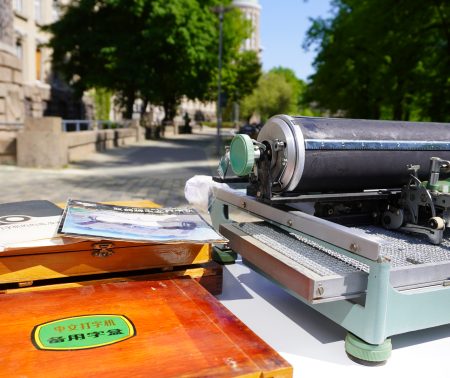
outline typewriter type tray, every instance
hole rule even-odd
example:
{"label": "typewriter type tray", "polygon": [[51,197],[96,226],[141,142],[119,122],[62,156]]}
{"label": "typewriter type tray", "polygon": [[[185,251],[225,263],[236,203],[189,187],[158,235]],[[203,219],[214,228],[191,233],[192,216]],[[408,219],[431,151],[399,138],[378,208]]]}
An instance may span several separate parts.
{"label": "typewriter type tray", "polygon": [[[220,232],[230,240],[230,247],[241,255],[247,263],[263,274],[277,281],[286,288],[311,303],[318,303],[358,297],[366,293],[369,268],[359,257],[352,258],[333,245],[300,233],[289,232],[267,222],[250,222],[238,223],[234,222],[220,225]],[[391,262],[390,283],[396,290],[403,291],[450,284],[450,239],[448,231],[443,242],[439,245],[432,245],[418,236],[390,231],[374,226],[366,226],[354,230],[377,238],[383,241],[382,256]]]}

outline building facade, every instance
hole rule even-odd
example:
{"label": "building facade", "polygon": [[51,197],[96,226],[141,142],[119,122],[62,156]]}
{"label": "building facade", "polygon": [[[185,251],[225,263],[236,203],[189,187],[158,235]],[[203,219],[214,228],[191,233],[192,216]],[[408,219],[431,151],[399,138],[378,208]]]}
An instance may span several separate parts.
{"label": "building facade", "polygon": [[[7,14],[9,37],[0,44],[1,55],[5,57],[0,64],[0,122],[23,122],[26,117],[59,116],[66,118],[83,118],[86,114],[86,108],[84,102],[73,98],[69,87],[52,72],[51,61],[51,50],[45,46],[49,41],[50,35],[42,30],[42,26],[52,23],[58,19],[61,5],[67,4],[71,0],[0,0],[3,4],[2,13]],[[6,29],[6,25],[1,28]]]}
{"label": "building facade", "polygon": [[251,21],[252,31],[251,36],[245,40],[242,49],[246,51],[250,50],[255,51],[259,53],[261,52],[260,33],[260,19],[261,7],[258,0],[234,0],[233,5],[241,10],[247,20]]}
{"label": "building facade", "polygon": [[9,122],[21,122],[23,119],[23,98],[22,71],[20,59],[16,55],[15,46],[14,23],[14,15],[12,9],[12,0],[0,0],[0,123]]}
{"label": "building facade", "polygon": [[39,117],[43,115],[47,103],[50,99],[51,93],[51,88],[49,83],[51,74],[50,55],[50,51],[43,46],[50,40],[48,34],[40,30],[40,27],[54,21],[55,17],[53,12],[54,4],[53,0],[12,0],[12,4],[14,19],[14,47],[16,55],[20,62],[22,74],[24,113],[24,117]]}

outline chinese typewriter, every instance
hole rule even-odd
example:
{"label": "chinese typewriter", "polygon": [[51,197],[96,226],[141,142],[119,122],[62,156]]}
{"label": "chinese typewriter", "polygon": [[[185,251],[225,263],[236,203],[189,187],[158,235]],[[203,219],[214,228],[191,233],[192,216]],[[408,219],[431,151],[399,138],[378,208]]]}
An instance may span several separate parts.
{"label": "chinese typewriter", "polygon": [[285,288],[295,296],[348,330],[345,345],[348,356],[365,363],[374,364],[386,361],[392,351],[390,336],[402,333],[450,323],[450,124],[301,117],[278,115],[268,120],[255,141],[246,135],[239,134],[234,137],[221,160],[216,181],[228,183],[231,189],[215,189],[211,212],[214,225],[229,241],[230,248],[239,253],[248,265]]}

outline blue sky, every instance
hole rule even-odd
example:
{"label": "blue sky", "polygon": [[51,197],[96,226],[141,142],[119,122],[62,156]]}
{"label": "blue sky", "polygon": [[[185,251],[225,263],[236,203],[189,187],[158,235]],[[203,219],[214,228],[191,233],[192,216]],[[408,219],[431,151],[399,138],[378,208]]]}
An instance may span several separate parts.
{"label": "blue sky", "polygon": [[262,56],[263,66],[263,70],[266,71],[277,66],[281,66],[293,69],[297,76],[305,81],[314,71],[312,65],[315,55],[314,51],[305,52],[302,47],[306,32],[311,23],[308,18],[320,16],[325,17],[330,17],[330,0],[258,0],[262,7],[260,21],[261,44],[263,48]]}

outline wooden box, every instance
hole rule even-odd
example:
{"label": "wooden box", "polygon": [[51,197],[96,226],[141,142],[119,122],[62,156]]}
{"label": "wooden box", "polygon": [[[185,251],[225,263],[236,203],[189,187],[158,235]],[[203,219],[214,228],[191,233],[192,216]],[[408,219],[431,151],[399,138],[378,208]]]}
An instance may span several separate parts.
{"label": "wooden box", "polygon": [[196,265],[209,262],[211,258],[211,248],[209,244],[148,244],[124,242],[114,242],[108,241],[104,242],[82,241],[83,242],[53,247],[43,247],[10,251],[0,253],[0,285],[16,283],[24,286],[35,280],[46,280],[71,276],[71,277],[118,272],[132,271],[159,268],[170,268],[181,266]]}
{"label": "wooden box", "polygon": [[155,269],[94,275],[74,277],[68,277],[24,282],[19,284],[15,283],[7,285],[6,284],[0,285],[0,294],[9,294],[13,293],[37,291],[72,288],[109,283],[130,282],[148,280],[161,280],[179,278],[190,278],[196,281],[213,295],[218,295],[222,293],[223,273],[223,266],[212,261],[204,264],[174,267],[170,269]]}
{"label": "wooden box", "polygon": [[0,296],[1,311],[0,320],[0,377],[109,377],[292,377],[292,367],[251,331],[196,282],[190,279],[173,280],[112,283],[78,288],[20,293]]}
{"label": "wooden box", "polygon": [[[84,285],[82,281],[87,281],[91,284],[125,279],[132,280],[150,279],[153,275],[156,279],[189,276],[198,280],[214,294],[218,294],[221,290],[222,270],[220,266],[211,263],[211,245],[207,243],[203,244],[185,243],[163,244],[137,243],[121,241],[88,241],[80,239],[80,241],[72,244],[58,245],[11,250],[0,253],[0,292],[10,292],[17,289],[24,291],[26,287],[37,288],[47,288],[54,284],[60,287],[71,287]],[[139,207],[159,207],[150,201],[132,201],[130,202],[112,202],[117,205]]]}

